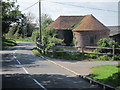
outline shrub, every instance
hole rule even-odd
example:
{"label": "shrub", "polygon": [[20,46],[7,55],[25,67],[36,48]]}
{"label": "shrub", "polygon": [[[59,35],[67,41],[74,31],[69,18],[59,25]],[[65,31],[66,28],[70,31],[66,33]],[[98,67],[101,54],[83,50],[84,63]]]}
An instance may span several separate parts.
{"label": "shrub", "polygon": [[39,32],[40,34],[39,30],[35,30],[34,32],[33,30],[32,36],[32,40],[36,42],[36,41],[39,37]]}
{"label": "shrub", "polygon": [[[116,48],[120,47],[119,46],[118,43],[114,42],[111,38],[106,39],[108,38],[104,38],[100,39],[97,43],[97,45],[100,47],[108,47],[112,48],[114,46]],[[95,50],[101,53],[111,53],[111,55],[113,51],[110,49],[97,49]],[[120,53],[120,51],[116,51],[115,53]]]}
{"label": "shrub", "polygon": [[53,50],[53,46],[57,45],[62,44],[62,40],[57,38],[56,39],[57,34],[55,29],[53,28],[46,28],[48,29],[43,29],[42,36],[42,43],[45,48],[46,53],[48,50]]}
{"label": "shrub", "polygon": [[112,60],[112,58],[107,55],[101,55],[103,56],[98,56],[97,59],[100,60]]}

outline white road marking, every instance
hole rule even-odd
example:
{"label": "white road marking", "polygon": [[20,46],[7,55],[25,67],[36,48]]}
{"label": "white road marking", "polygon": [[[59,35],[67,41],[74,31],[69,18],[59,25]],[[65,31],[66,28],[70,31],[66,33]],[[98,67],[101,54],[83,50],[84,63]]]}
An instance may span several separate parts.
{"label": "white road marking", "polygon": [[14,56],[12,57],[16,59],[16,56]]}
{"label": "white road marking", "polygon": [[49,62],[54,64],[70,72],[76,75],[80,75],[74,71],[67,68],[55,62],[45,58],[46,57],[40,56],[45,59]]}
{"label": "white road marking", "polygon": [[[45,90],[47,90],[43,85],[36,80],[37,79],[32,78],[32,76],[30,76],[33,80],[33,81],[39,85],[39,86]],[[22,68],[25,72],[26,74],[30,74],[29,73],[23,66]],[[19,65],[22,65],[20,61],[19,60],[15,60],[17,61]],[[14,54],[16,53],[16,49],[14,53]],[[16,58],[15,54],[14,56],[14,58]]]}
{"label": "white road marking", "polygon": [[20,65],[22,64],[18,61],[20,60],[17,60],[18,64]]}
{"label": "white road marking", "polygon": [[23,70],[27,73],[25,74],[29,74],[27,70],[23,67],[22,66]]}
{"label": "white road marking", "polygon": [[13,53],[15,54],[16,53],[16,49]]}
{"label": "white road marking", "polygon": [[33,79],[37,84],[45,90],[47,90],[44,86],[35,79]]}
{"label": "white road marking", "polygon": [[48,61],[58,66],[59,66],[64,69],[76,75],[80,75],[74,71],[71,70],[55,62],[47,59]]}

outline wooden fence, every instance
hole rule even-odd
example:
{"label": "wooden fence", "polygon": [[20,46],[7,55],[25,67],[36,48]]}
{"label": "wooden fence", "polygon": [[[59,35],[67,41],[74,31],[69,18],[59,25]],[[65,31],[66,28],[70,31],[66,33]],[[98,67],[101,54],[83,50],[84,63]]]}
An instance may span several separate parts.
{"label": "wooden fence", "polygon": [[[81,49],[82,53],[82,55],[86,54],[90,54],[103,55],[112,55],[114,57],[116,55],[120,55],[120,53],[119,54],[115,54],[116,50],[119,50],[120,51],[120,48],[115,48],[114,46],[111,48],[107,47],[103,47],[91,46],[78,47],[72,46],[52,46],[55,47],[67,49],[69,48],[69,49],[73,48],[75,50],[70,50],[56,51],[52,50],[54,51],[47,51],[50,52],[73,52],[79,50],[77,49]],[[112,50],[112,54],[106,53],[101,53],[95,52],[97,53],[93,52],[85,52],[86,49],[107,49]],[[37,47],[41,50],[45,50],[40,48],[40,44],[38,42],[36,43]]]}

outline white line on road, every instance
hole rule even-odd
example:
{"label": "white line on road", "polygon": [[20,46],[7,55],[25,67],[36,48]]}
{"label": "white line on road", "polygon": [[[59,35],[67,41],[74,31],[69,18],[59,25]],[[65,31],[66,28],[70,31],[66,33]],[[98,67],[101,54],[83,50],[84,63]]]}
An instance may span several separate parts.
{"label": "white line on road", "polygon": [[46,57],[40,56],[45,59],[49,62],[54,64],[70,72],[76,75],[80,75],[74,71],[71,70],[55,62],[45,58]]}
{"label": "white line on road", "polygon": [[45,90],[47,90],[44,86],[35,79],[33,79],[37,84]]}
{"label": "white line on road", "polygon": [[59,66],[64,69],[76,75],[80,75],[79,74],[63,66],[53,61],[47,59],[48,61],[58,66]]}
{"label": "white line on road", "polygon": [[20,65],[22,64],[18,61],[20,60],[17,60],[18,64]]}
{"label": "white line on road", "polygon": [[27,70],[23,67],[22,66],[23,70],[27,73],[25,74],[29,74]]}
{"label": "white line on road", "polygon": [[[47,90],[43,85],[36,80],[37,79],[32,78],[31,74],[30,76],[34,82],[38,84],[42,89]],[[30,74],[29,73],[23,66],[22,68],[25,72],[26,74]],[[20,61],[19,60],[15,60],[17,61],[19,65],[22,65]],[[16,58],[16,56],[14,54],[14,58]],[[16,53],[16,49],[14,53],[15,54]]]}
{"label": "white line on road", "polygon": [[16,59],[16,56],[14,56],[12,57]]}

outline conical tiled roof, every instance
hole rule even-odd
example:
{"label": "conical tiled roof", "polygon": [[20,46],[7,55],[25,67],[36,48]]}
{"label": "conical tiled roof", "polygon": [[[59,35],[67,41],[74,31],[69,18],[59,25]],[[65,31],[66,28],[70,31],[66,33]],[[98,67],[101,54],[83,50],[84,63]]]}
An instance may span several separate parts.
{"label": "conical tiled roof", "polygon": [[63,29],[73,29],[73,26],[77,24],[82,20],[84,16],[59,16],[55,21],[48,26],[49,27],[47,28],[52,27],[56,29],[62,30]]}
{"label": "conical tiled roof", "polygon": [[73,29],[73,31],[90,31],[93,30],[91,31],[98,30],[110,30],[108,28],[99,21],[92,15],[85,15],[85,16],[82,20],[80,24],[80,25]]}

